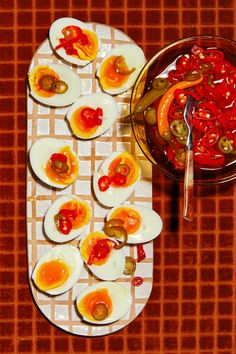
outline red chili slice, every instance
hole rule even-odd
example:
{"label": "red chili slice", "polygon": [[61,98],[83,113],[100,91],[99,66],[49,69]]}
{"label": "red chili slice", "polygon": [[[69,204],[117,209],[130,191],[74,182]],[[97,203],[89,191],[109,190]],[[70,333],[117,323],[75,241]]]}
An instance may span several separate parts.
{"label": "red chili slice", "polygon": [[85,107],[81,112],[81,117],[86,127],[91,128],[102,124],[102,120],[101,118],[103,114],[102,108],[98,107],[96,110],[92,108],[88,107]]}
{"label": "red chili slice", "polygon": [[236,108],[232,108],[234,109],[229,109],[224,113],[223,114],[221,118],[220,117],[220,122],[223,128],[230,129],[235,129],[236,127]]}
{"label": "red chili slice", "polygon": [[89,258],[87,262],[89,266],[90,265],[93,264],[95,260],[100,260],[106,258],[109,253],[110,253],[111,249],[116,247],[117,243],[115,241],[108,239],[101,239],[97,241],[97,242],[93,247]]}
{"label": "red chili slice", "polygon": [[136,276],[132,279],[131,284],[136,287],[137,287],[142,285],[144,281],[144,279],[140,276]]}
{"label": "red chili slice", "polygon": [[98,184],[100,191],[104,192],[105,191],[109,188],[111,184],[111,180],[109,176],[105,175],[104,175],[100,177],[98,181]]}
{"label": "red chili slice", "polygon": [[177,105],[184,106],[186,105],[188,98],[188,94],[186,94],[186,92],[182,89],[176,89],[174,93],[174,97],[176,101]]}
{"label": "red chili slice", "polygon": [[50,158],[51,161],[57,161],[55,160],[60,161],[64,163],[68,162],[67,161],[67,159],[66,155],[59,153],[55,153],[51,155]]}
{"label": "red chili slice", "polygon": [[225,157],[224,155],[217,152],[216,151],[215,155],[211,155],[206,153],[205,153],[198,152],[194,153],[194,162],[202,166],[209,167],[213,167],[215,168],[224,166],[225,162]]}
{"label": "red chili slice", "polygon": [[126,182],[126,176],[122,174],[118,173],[114,174],[111,178],[111,184],[118,186],[121,186],[125,184]]}
{"label": "red chili slice", "polygon": [[142,244],[138,244],[137,247],[137,262],[140,262],[146,258],[146,254],[145,252]]}
{"label": "red chili slice", "polygon": [[63,215],[68,218],[72,223],[74,221],[78,214],[77,209],[61,209],[59,213]]}
{"label": "red chili slice", "polygon": [[183,111],[183,106],[179,105],[175,106],[172,106],[169,111],[169,118],[172,120],[178,119],[182,119],[183,118],[183,114],[184,110]]}
{"label": "red chili slice", "polygon": [[202,139],[202,144],[207,147],[215,145],[219,138],[219,132],[215,129],[214,128],[207,130],[205,133],[205,134]]}
{"label": "red chili slice", "polygon": [[203,61],[208,62],[219,62],[223,61],[224,57],[224,53],[220,50],[216,49],[207,49],[203,51],[204,58]]}

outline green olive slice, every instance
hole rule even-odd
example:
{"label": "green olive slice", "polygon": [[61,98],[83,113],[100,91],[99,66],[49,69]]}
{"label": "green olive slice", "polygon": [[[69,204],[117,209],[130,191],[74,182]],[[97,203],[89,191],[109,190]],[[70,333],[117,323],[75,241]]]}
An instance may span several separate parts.
{"label": "green olive slice", "polygon": [[39,80],[39,84],[42,89],[46,91],[52,91],[52,86],[55,81],[58,81],[51,75],[46,75],[42,76]]}
{"label": "green olive slice", "polygon": [[61,94],[65,93],[68,89],[68,85],[63,81],[59,80],[55,80],[52,84],[51,90],[56,93],[59,94]]}
{"label": "green olive slice", "polygon": [[130,256],[126,256],[125,259],[125,269],[123,273],[126,275],[131,275],[135,272],[136,268],[136,262],[134,258]]}
{"label": "green olive slice", "polygon": [[130,169],[128,165],[126,164],[120,164],[116,166],[114,170],[115,173],[125,175],[123,176],[127,176],[130,172]]}
{"label": "green olive slice", "polygon": [[132,73],[135,69],[136,68],[129,69],[126,63],[125,58],[121,55],[115,59],[115,60],[113,64],[116,72],[121,75],[128,75]]}
{"label": "green olive slice", "polygon": [[108,315],[108,309],[106,304],[101,302],[98,302],[94,307],[92,311],[92,315],[95,320],[100,321],[104,320]]}

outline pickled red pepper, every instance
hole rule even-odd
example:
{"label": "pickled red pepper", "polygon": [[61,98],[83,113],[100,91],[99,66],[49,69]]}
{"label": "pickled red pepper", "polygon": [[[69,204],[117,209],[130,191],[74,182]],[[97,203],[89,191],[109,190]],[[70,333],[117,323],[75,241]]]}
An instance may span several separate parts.
{"label": "pickled red pepper", "polygon": [[177,83],[170,87],[162,97],[158,106],[157,113],[157,119],[158,129],[160,136],[168,140],[170,136],[170,128],[168,120],[168,114],[171,104],[175,97],[174,95],[176,90],[182,90],[186,88],[192,87],[202,82],[204,76],[200,76],[200,78],[193,81],[182,81]]}

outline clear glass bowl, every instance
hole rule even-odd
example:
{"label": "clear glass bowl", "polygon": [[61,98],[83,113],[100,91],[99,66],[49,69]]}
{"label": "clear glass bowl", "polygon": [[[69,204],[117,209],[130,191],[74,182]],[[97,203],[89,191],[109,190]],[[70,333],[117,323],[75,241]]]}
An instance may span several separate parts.
{"label": "clear glass bowl", "polygon": [[[173,168],[172,164],[168,164],[165,156],[162,152],[158,153],[156,148],[154,153],[148,142],[147,132],[145,126],[144,116],[143,113],[132,114],[137,103],[145,93],[150,85],[150,82],[161,73],[179,56],[190,52],[191,48],[195,45],[199,45],[205,48],[212,47],[216,47],[224,51],[226,58],[230,58],[231,63],[236,67],[236,42],[226,38],[215,36],[200,35],[200,36],[189,37],[173,42],[162,49],[149,60],[139,75],[133,88],[131,98],[130,112],[131,116],[131,124],[135,138],[139,146],[150,162],[167,176],[176,181],[183,181],[184,177],[184,171],[180,171]],[[231,181],[236,179],[236,156],[235,161],[229,165],[220,169],[214,170],[206,168],[195,168],[194,175],[195,183],[203,185],[217,184]]]}

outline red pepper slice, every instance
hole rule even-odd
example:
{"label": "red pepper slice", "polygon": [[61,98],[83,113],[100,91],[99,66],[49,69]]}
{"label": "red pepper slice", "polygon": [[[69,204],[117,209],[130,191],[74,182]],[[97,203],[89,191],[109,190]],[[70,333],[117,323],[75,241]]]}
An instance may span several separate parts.
{"label": "red pepper slice", "polygon": [[215,145],[219,138],[219,132],[215,129],[213,128],[206,131],[205,134],[202,139],[202,144],[207,147],[209,147]]}
{"label": "red pepper slice", "polygon": [[172,106],[169,111],[168,116],[169,114],[169,119],[171,120],[182,119],[183,117],[183,113],[184,111],[183,106],[179,105],[175,106]]}
{"label": "red pepper slice", "polygon": [[181,81],[183,81],[185,73],[183,70],[171,70],[168,74],[168,79],[171,83],[175,83]]}
{"label": "red pepper slice", "polygon": [[146,254],[145,252],[142,244],[138,244],[137,247],[137,262],[140,262],[146,258]]}
{"label": "red pepper slice", "polygon": [[121,186],[125,184],[126,183],[126,179],[127,179],[125,175],[118,173],[114,174],[111,178],[111,184],[118,186]]}
{"label": "red pepper slice", "polygon": [[205,153],[198,152],[194,153],[194,161],[195,163],[200,165],[201,166],[209,167],[213,167],[215,168],[224,166],[225,162],[225,157],[224,155],[217,152],[216,152],[214,156],[212,156],[206,153]]}
{"label": "red pepper slice", "polygon": [[97,241],[97,242],[93,247],[91,251],[90,258],[89,256],[88,262],[87,260],[88,265],[91,265],[95,262],[93,261],[100,260],[106,258],[109,253],[110,253],[111,249],[115,248],[117,244],[115,241],[108,239],[101,239]]}
{"label": "red pepper slice", "polygon": [[64,163],[68,162],[67,161],[67,159],[66,155],[59,153],[55,153],[51,155],[50,158],[51,161],[57,161],[55,160],[60,161]]}
{"label": "red pepper slice", "polygon": [[98,184],[100,191],[104,192],[105,191],[109,188],[111,184],[111,180],[109,176],[105,175],[104,175],[100,177],[98,181]]}
{"label": "red pepper slice", "polygon": [[88,107],[85,107],[81,112],[81,117],[86,127],[91,128],[102,124],[102,120],[101,118],[103,114],[102,108],[98,107],[96,110],[92,108]]}
{"label": "red pepper slice", "polygon": [[198,101],[202,99],[203,97],[204,99],[204,90],[202,86],[203,85],[196,85],[194,89],[190,89],[189,92],[190,95]]}
{"label": "red pepper slice", "polygon": [[229,61],[225,60],[221,61],[220,61],[216,63],[214,67],[214,71],[218,74],[223,75],[225,75],[229,73],[229,71],[234,70],[236,69],[231,65],[231,63]]}
{"label": "red pepper slice", "polygon": [[236,108],[231,108],[233,109],[226,109],[228,110],[224,113],[223,114],[221,118],[220,117],[220,122],[223,128],[230,129],[235,129],[236,127]]}
{"label": "red pepper slice", "polygon": [[213,102],[203,102],[199,104],[197,111],[195,111],[194,116],[194,118],[204,120],[208,120],[218,118],[220,112]]}
{"label": "red pepper slice", "polygon": [[177,70],[179,69],[184,71],[185,73],[190,71],[197,70],[199,66],[198,62],[191,56],[188,56],[184,55],[180,57],[179,57],[176,62],[176,66]]}
{"label": "red pepper slice", "polygon": [[131,284],[136,287],[137,287],[142,285],[144,281],[144,279],[140,276],[136,276],[132,279]]}
{"label": "red pepper slice", "polygon": [[177,105],[184,106],[186,105],[188,98],[188,94],[186,94],[185,90],[181,89],[176,89],[174,93],[174,97],[176,101]]}
{"label": "red pepper slice", "polygon": [[[72,223],[69,218],[63,216],[63,215],[59,214],[58,223],[58,227],[59,231],[63,234],[69,234],[70,230],[71,232],[72,227]],[[60,216],[61,215],[61,218]]]}
{"label": "red pepper slice", "polygon": [[207,49],[203,51],[204,58],[203,61],[206,62],[218,62],[223,61],[224,57],[224,53],[220,50],[216,49]]}
{"label": "red pepper slice", "polygon": [[62,209],[58,212],[63,215],[67,218],[72,222],[73,222],[78,215],[77,209]]}

